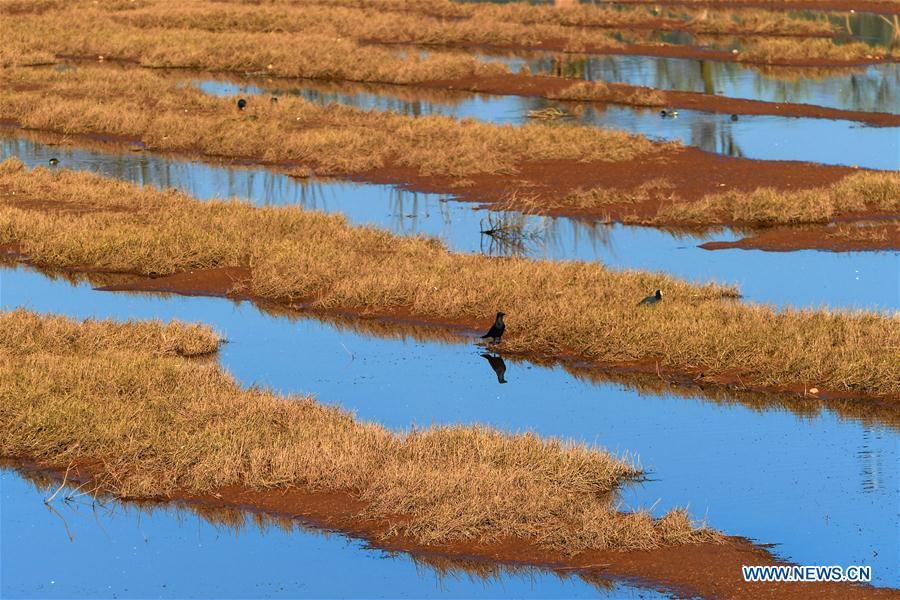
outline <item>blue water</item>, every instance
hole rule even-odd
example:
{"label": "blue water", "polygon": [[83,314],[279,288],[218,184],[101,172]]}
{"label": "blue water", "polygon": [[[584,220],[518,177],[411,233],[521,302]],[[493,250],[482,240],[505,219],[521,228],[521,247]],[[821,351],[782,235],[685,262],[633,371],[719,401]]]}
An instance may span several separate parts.
{"label": "blue water", "polygon": [[312,393],[321,401],[354,410],[360,418],[398,428],[435,423],[481,423],[509,431],[530,431],[584,441],[636,457],[649,472],[650,481],[624,488],[622,508],[652,507],[657,515],[677,506],[688,506],[692,515],[725,532],[776,545],[777,554],[802,564],[871,564],[877,584],[897,586],[899,552],[897,536],[899,433],[876,418],[845,418],[829,410],[791,411],[769,402],[764,411],[735,397],[721,401],[680,395],[677,387],[658,394],[638,392],[631,384],[580,380],[560,367],[548,368],[525,362],[506,361],[506,385],[498,385],[495,373],[469,338],[431,341],[430,336],[384,326],[382,335],[373,335],[365,320],[347,320],[335,325],[301,316],[292,319],[265,314],[249,303],[215,299],[99,292],[84,284],[73,285],[20,268],[0,270],[0,303],[4,310],[18,307],[79,317],[154,318],[202,321],[222,332],[229,341],[221,350],[221,363],[245,385],[260,384],[283,392]]}
{"label": "blue water", "polygon": [[411,598],[434,597],[465,598],[582,598],[586,597],[659,598],[664,595],[618,583],[594,586],[576,577],[563,578],[531,568],[513,572],[500,567],[487,579],[462,569],[442,574],[404,554],[392,554],[367,548],[360,542],[338,535],[306,530],[293,523],[287,530],[276,523],[258,523],[245,514],[243,526],[235,527],[203,518],[191,510],[177,506],[140,507],[106,500],[103,506],[91,506],[89,496],[68,504],[57,499],[50,509],[42,503],[54,490],[31,485],[13,470],[0,469],[0,497],[2,501],[2,586],[0,592],[4,598],[259,598],[263,597],[368,598],[382,597]]}
{"label": "blue water", "polygon": [[696,92],[735,98],[781,103],[811,104],[855,111],[897,113],[900,102],[900,65],[895,63],[836,69],[804,69],[771,67],[765,69],[752,65],[679,58],[615,55],[564,55],[560,65],[558,53],[517,53],[516,55],[494,54],[483,55],[484,60],[504,62],[517,72],[526,66],[531,73],[550,75],[560,73],[568,78],[623,83],[660,89]]}
{"label": "blue water", "polygon": [[[297,205],[316,210],[343,213],[351,223],[376,225],[404,235],[421,234],[440,237],[454,250],[495,254],[518,254],[540,258],[596,260],[616,269],[643,269],[666,272],[688,280],[736,283],[747,300],[778,305],[900,309],[900,252],[839,253],[812,251],[777,253],[740,249],[708,251],[697,247],[706,237],[677,236],[652,228],[600,224],[570,219],[523,215],[512,211],[501,213],[476,208],[476,204],[453,202],[440,195],[411,193],[389,186],[298,180],[262,169],[229,168],[146,153],[112,153],[37,143],[29,138],[0,136],[0,159],[15,155],[30,165],[45,165],[51,156],[59,157],[61,167],[88,170],[144,185],[174,187],[201,198],[240,196],[260,205]],[[503,217],[516,224],[526,234],[522,246],[505,246],[480,233],[491,220]],[[727,230],[709,238],[731,240],[738,236]]]}

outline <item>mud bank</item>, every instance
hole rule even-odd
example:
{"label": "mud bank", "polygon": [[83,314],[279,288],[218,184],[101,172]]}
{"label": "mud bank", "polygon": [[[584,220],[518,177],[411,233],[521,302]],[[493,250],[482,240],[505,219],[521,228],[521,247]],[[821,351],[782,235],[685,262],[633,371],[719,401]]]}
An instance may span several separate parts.
{"label": "mud bank", "polygon": [[710,241],[698,246],[707,250],[738,249],[761,250],[779,252],[801,250],[819,250],[837,252],[868,250],[873,251],[893,251],[900,250],[900,225],[894,223],[844,227],[834,227],[824,226],[812,228],[805,228],[761,230],[737,241]]}

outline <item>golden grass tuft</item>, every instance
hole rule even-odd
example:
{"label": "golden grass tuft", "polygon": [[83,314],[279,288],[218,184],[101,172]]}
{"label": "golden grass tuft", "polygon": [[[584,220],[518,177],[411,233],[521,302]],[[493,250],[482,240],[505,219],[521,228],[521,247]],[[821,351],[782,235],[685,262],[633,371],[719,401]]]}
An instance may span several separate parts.
{"label": "golden grass tuft", "polygon": [[[589,549],[632,550],[721,539],[719,534],[693,525],[682,510],[655,521],[647,512],[619,513],[611,506],[618,485],[640,474],[631,464],[593,447],[529,434],[510,435],[478,426],[435,427],[395,433],[373,423],[361,422],[339,408],[322,406],[310,397],[280,396],[263,389],[243,389],[216,363],[191,361],[170,352],[160,352],[160,331],[177,331],[188,338],[186,346],[205,346],[216,334],[197,326],[76,321],[19,310],[0,314],[0,397],[1,453],[57,465],[89,462],[97,465],[96,480],[102,490],[128,499],[213,492],[228,485],[275,490],[293,486],[307,490],[346,492],[366,502],[361,518],[394,519],[393,530],[430,545],[459,540],[489,541],[512,538],[533,542],[570,554]],[[91,339],[90,347],[60,343],[47,333],[70,339]]]}
{"label": "golden grass tuft", "polygon": [[701,224],[732,223],[757,226],[828,222],[837,215],[868,212],[896,214],[900,209],[900,174],[891,172],[861,172],[849,176],[828,187],[796,191],[780,191],[765,187],[748,193],[732,192],[710,195],[695,203],[677,203],[664,206],[651,222],[671,224]]}
{"label": "golden grass tuft", "polygon": [[664,93],[656,89],[645,87],[612,84],[596,81],[582,81],[571,85],[559,91],[548,95],[549,99],[564,100],[596,101],[629,104],[639,106],[662,106],[666,104],[666,99]]}
{"label": "golden grass tuft", "polygon": [[891,49],[874,47],[862,42],[856,42],[836,43],[828,39],[764,38],[757,38],[744,42],[737,60],[744,62],[780,63],[812,58],[825,61],[847,61],[877,59],[894,55]]}
{"label": "golden grass tuft", "polygon": [[[17,244],[35,265],[59,268],[88,267],[108,271],[159,274],[218,267],[245,267],[252,273],[241,292],[282,302],[302,302],[316,309],[411,315],[419,320],[489,325],[497,309],[508,313],[508,336],[502,347],[508,351],[619,364],[636,362],[662,369],[734,381],[744,387],[813,385],[825,390],[896,398],[900,389],[900,361],[896,360],[900,339],[899,316],[865,312],[785,309],[734,302],[735,288],[712,284],[694,285],[662,274],[636,271],[615,272],[593,263],[541,261],[450,253],[439,240],[401,237],[370,227],[351,227],[340,215],[328,215],[291,207],[256,207],[240,201],[200,201],[173,191],[162,192],[82,173],[36,169],[30,173],[12,159],[0,167],[0,244]],[[664,289],[665,301],[651,308],[637,307],[636,302],[657,288]]]}
{"label": "golden grass tuft", "polygon": [[41,352],[57,354],[69,354],[92,355],[122,348],[139,347],[146,353],[159,356],[175,356],[194,357],[210,354],[217,351],[222,340],[218,334],[204,326],[173,322],[166,324],[159,321],[131,321],[124,323],[117,323],[110,320],[86,320],[73,327],[72,320],[62,317],[43,316],[27,311],[0,314],[0,328],[4,333],[3,351],[10,356],[22,357]]}

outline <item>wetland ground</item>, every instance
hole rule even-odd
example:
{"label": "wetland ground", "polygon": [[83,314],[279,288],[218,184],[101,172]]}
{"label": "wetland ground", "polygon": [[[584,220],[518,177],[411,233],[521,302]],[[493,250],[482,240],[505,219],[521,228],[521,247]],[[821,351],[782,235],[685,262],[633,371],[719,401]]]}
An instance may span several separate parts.
{"label": "wetland ground", "polygon": [[[268,597],[894,597],[900,587],[897,538],[900,329],[900,76],[896,1],[810,0],[623,0],[614,6],[378,0],[199,2],[174,8],[158,0],[108,3],[0,0],[0,73],[5,95],[0,120],[0,178],[0,370],[2,537],[1,595],[13,597],[181,597],[234,595]],[[740,564],[867,565],[874,570],[870,584],[746,584]],[[498,346],[477,343],[496,310],[506,311],[508,331]],[[371,470],[364,437],[392,467]],[[661,286],[662,305],[633,306]],[[304,411],[331,424],[310,430]],[[159,320],[198,324],[160,330]]]}

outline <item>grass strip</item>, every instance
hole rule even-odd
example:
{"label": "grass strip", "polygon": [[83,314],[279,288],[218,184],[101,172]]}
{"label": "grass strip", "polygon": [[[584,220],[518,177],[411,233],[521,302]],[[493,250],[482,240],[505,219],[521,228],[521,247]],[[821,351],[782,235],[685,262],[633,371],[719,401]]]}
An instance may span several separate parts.
{"label": "grass strip", "polygon": [[420,176],[441,175],[460,177],[476,174],[512,174],[523,161],[562,159],[577,161],[622,161],[672,147],[676,144],[656,144],[641,136],[593,128],[531,124],[520,126],[488,124],[469,119],[460,121],[444,116],[409,117],[390,112],[366,111],[339,105],[320,106],[297,97],[282,96],[276,104],[262,99],[243,112],[237,110],[233,99],[211,97],[179,80],[142,70],[104,70],[100,75],[87,68],[59,72],[46,69],[0,70],[0,81],[8,91],[0,108],[0,120],[13,120],[28,128],[76,134],[98,133],[140,139],[152,148],[282,163],[300,163],[320,174],[352,175],[391,166],[414,169]]}
{"label": "grass strip", "polygon": [[[897,399],[900,388],[900,316],[863,311],[785,310],[733,301],[736,289],[715,284],[695,285],[658,273],[635,271],[616,272],[594,263],[539,261],[452,253],[438,240],[402,237],[373,228],[349,226],[343,216],[322,214],[293,207],[258,207],[239,201],[200,201],[175,191],[158,191],[88,174],[39,168],[29,172],[14,158],[0,165],[0,243],[17,247],[36,265],[57,268],[85,268],[156,275],[216,267],[244,267],[251,273],[238,292],[282,302],[301,302],[317,309],[407,315],[424,321],[457,322],[486,328],[498,309],[507,313],[508,330],[502,346],[505,351],[620,365],[641,364],[698,377],[730,380],[741,387],[769,387],[788,390],[814,387],[831,392]],[[651,308],[636,306],[637,301],[658,288],[664,290],[664,300]]]}
{"label": "grass strip", "polygon": [[589,549],[633,550],[721,539],[717,533],[693,526],[685,510],[675,510],[657,520],[646,512],[620,513],[613,508],[611,494],[624,482],[640,474],[634,466],[599,449],[529,434],[510,435],[479,426],[434,427],[394,433],[379,425],[359,421],[340,408],[323,406],[310,397],[281,396],[262,389],[243,389],[215,362],[190,360],[172,348],[173,338],[184,348],[215,349],[218,339],[209,329],[181,324],[92,321],[81,322],[19,310],[0,313],[0,425],[4,429],[0,453],[52,464],[98,462],[96,480],[102,490],[127,498],[164,497],[179,493],[203,494],[232,485],[258,489],[296,487],[319,491],[349,491],[367,504],[360,518],[395,520],[394,530],[428,545],[457,540],[525,539],[570,554]]}

